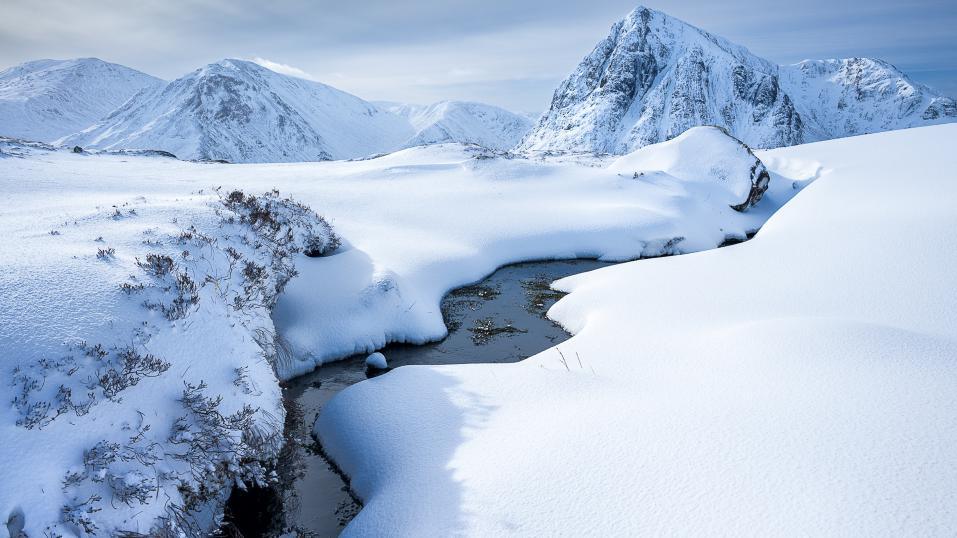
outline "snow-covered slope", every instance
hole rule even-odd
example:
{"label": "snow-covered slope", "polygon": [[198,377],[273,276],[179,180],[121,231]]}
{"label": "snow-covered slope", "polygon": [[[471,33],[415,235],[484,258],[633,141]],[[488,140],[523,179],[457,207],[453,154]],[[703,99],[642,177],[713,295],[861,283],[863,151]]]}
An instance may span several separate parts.
{"label": "snow-covered slope", "polygon": [[791,95],[804,123],[808,138],[819,140],[933,124],[957,121],[957,102],[923,85],[912,81],[896,67],[883,61],[865,58],[854,58],[838,60],[807,60],[794,65],[781,67],[781,85]]}
{"label": "snow-covered slope", "polygon": [[955,101],[910,81],[890,65],[874,60],[847,60],[803,63],[796,66],[777,66],[724,39],[655,10],[639,7],[613,26],[610,32],[556,90],[549,109],[518,148],[526,150],[626,153],[638,147],[670,139],[694,125],[719,125],[752,147],[768,148],[877,131],[957,121]]}
{"label": "snow-covered slope", "polygon": [[628,263],[560,280],[555,287],[571,292],[548,313],[576,335],[571,340],[519,363],[404,367],[345,389],[324,407],[316,428],[325,449],[348,475],[365,507],[344,531],[345,536],[951,536],[957,525],[957,359],[957,211],[957,124],[873,134],[757,153],[773,173],[772,192],[782,177],[819,173],[820,177],[775,214],[750,242],[707,252]]}
{"label": "snow-covered slope", "polygon": [[130,68],[93,58],[66,60],[40,60],[24,63],[0,72],[0,135],[47,142],[83,129],[102,118],[121,105],[140,90],[161,85],[161,80]]}
{"label": "snow-covered slope", "polygon": [[402,145],[406,147],[453,142],[477,144],[491,149],[506,150],[518,144],[530,129],[533,123],[525,116],[513,113],[501,108],[480,103],[456,101],[443,101],[428,106],[406,104],[382,103],[383,108],[408,120],[416,133]]}
{"label": "snow-covered slope", "polygon": [[404,120],[352,95],[323,84],[280,74],[248,61],[229,59],[208,65],[153,91],[142,93],[92,127],[65,138],[60,142],[101,149],[155,149],[169,151],[183,159],[224,160],[231,162],[287,162],[353,158],[394,149],[410,136],[410,127]]}

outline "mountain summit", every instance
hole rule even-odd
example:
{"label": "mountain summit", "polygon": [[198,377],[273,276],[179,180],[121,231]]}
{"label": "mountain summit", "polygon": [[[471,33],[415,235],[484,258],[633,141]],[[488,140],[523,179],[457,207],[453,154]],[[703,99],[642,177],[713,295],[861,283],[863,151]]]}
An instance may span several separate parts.
{"label": "mountain summit", "polygon": [[751,53],[745,48],[653,9],[639,7],[613,25],[611,31],[556,90],[549,109],[521,144],[519,149],[625,153],[646,145],[668,140],[697,125],[718,125],[751,146],[769,148],[850,135],[957,120],[955,101],[913,82],[893,66],[876,60],[829,60],[780,67]]}
{"label": "mountain summit", "polygon": [[48,142],[87,127],[112,111],[141,90],[163,85],[162,80],[127,67],[92,58],[65,60],[40,60],[28,62],[0,71],[0,135]]}

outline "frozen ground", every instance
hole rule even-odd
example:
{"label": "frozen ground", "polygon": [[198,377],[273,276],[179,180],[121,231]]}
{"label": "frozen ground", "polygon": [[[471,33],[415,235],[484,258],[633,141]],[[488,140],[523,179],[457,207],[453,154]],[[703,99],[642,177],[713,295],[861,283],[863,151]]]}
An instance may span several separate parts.
{"label": "frozen ground", "polygon": [[[751,242],[708,252],[629,263],[563,279],[556,286],[569,292],[548,314],[576,334],[571,340],[517,364],[403,367],[345,390],[326,407],[315,428],[325,448],[347,474],[366,505],[345,532],[353,536],[495,535],[559,536],[691,535],[948,536],[957,528],[957,314],[957,156],[953,151],[957,126],[947,125],[857,137],[758,153],[772,172],[795,178],[819,171],[819,178],[772,217]],[[601,254],[601,249],[560,251],[552,254]]]}
{"label": "frozen ground", "polygon": [[[446,334],[438,304],[446,290],[477,280],[502,264],[521,260],[564,257],[599,257],[612,260],[707,249],[756,229],[818,170],[813,160],[778,159],[766,197],[745,214],[731,209],[751,187],[754,177],[705,167],[689,182],[688,170],[618,170],[610,160],[592,158],[529,161],[468,146],[448,145],[411,149],[373,160],[279,165],[198,164],[150,156],[72,154],[0,140],[0,187],[4,191],[0,222],[5,247],[0,251],[0,364],[11,381],[1,386],[0,462],[0,535],[25,529],[29,534],[132,531],[148,532],[160,516],[167,527],[208,526],[229,486],[271,479],[258,461],[274,454],[282,416],[277,379],[308,371],[321,362],[376,348],[390,341],[424,342]],[[331,257],[307,258],[300,251],[333,238],[320,219],[295,202],[303,202],[328,219],[344,243]],[[724,151],[724,145],[708,143],[714,133],[702,129],[697,152]],[[294,264],[299,274],[275,300]],[[282,346],[273,346],[273,320]]]}

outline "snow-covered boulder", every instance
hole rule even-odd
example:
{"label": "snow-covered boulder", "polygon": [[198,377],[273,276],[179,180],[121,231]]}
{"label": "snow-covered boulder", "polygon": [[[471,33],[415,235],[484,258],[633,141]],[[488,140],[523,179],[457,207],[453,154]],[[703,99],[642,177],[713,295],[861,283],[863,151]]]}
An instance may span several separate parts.
{"label": "snow-covered boulder", "polygon": [[366,359],[365,363],[367,368],[375,370],[383,370],[388,368],[387,360],[384,355],[380,352],[376,352],[369,355]]}
{"label": "snow-covered boulder", "polygon": [[608,168],[621,174],[631,174],[637,179],[647,176],[667,175],[683,183],[703,183],[712,185],[716,188],[709,194],[722,197],[727,205],[738,211],[745,211],[761,200],[769,185],[770,177],[765,166],[744,143],[731,136],[723,129],[711,126],[692,128],[672,140],[639,149],[614,161]]}

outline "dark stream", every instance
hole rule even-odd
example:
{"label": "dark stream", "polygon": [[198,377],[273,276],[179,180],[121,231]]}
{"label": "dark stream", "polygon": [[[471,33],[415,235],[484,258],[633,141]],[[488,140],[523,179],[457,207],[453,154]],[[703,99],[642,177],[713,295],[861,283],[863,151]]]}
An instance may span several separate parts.
{"label": "dark stream", "polygon": [[[234,491],[227,506],[224,533],[249,537],[283,535],[329,537],[338,535],[362,506],[351,495],[344,479],[323,455],[321,448],[311,435],[312,425],[325,403],[341,390],[370,376],[386,373],[366,371],[364,355],[325,365],[286,384],[284,394],[287,416],[285,427],[286,445],[280,457],[280,482],[275,488]],[[481,282],[453,290],[442,300],[442,311],[450,334],[442,341],[424,345],[391,345],[380,351],[386,356],[390,369],[405,365],[516,362],[561,342],[570,336],[545,317],[545,311],[563,295],[550,289],[551,282],[563,277],[599,268],[610,264],[591,260],[567,260],[523,263],[502,267]]]}

